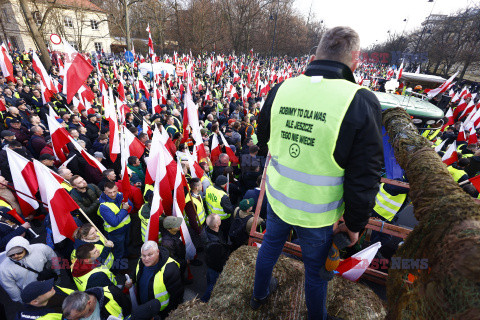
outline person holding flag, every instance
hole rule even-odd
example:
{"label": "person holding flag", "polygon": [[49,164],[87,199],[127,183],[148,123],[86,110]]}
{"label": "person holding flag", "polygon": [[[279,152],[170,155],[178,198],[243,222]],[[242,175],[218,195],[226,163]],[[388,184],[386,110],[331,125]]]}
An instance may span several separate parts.
{"label": "person holding flag", "polygon": [[129,201],[123,203],[123,194],[118,192],[118,188],[115,183],[110,181],[105,184],[104,190],[99,199],[100,205],[97,214],[104,220],[104,229],[107,234],[107,238],[114,243],[113,253],[116,260],[123,258],[127,255],[127,251],[129,239],[130,224],[131,220],[129,212],[133,204]]}

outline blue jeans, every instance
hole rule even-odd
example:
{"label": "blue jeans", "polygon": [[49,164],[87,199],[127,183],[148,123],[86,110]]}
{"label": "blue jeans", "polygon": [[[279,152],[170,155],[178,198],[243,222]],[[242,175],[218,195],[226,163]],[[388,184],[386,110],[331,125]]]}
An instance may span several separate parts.
{"label": "blue jeans", "polygon": [[129,231],[130,233],[130,224],[129,224],[119,229],[109,233],[107,233],[107,238],[114,243],[113,252],[114,258],[117,259],[121,259],[128,255]]}
{"label": "blue jeans", "polygon": [[201,299],[203,302],[207,303],[209,300],[215,284],[220,274],[220,273],[208,267],[207,266],[207,271],[206,275],[207,281],[207,288],[204,294]]}
{"label": "blue jeans", "polygon": [[307,228],[291,225],[278,218],[268,202],[267,209],[266,233],[259,251],[256,263],[254,289],[253,293],[255,298],[260,299],[266,298],[269,293],[268,290],[273,268],[282,252],[283,247],[292,228],[294,228],[299,238],[305,270],[305,291],[306,303],[310,320],[327,318],[326,303],[327,288],[328,282],[321,279],[319,272],[324,265],[330,248],[332,244],[332,238],[333,226],[329,226],[321,228]]}

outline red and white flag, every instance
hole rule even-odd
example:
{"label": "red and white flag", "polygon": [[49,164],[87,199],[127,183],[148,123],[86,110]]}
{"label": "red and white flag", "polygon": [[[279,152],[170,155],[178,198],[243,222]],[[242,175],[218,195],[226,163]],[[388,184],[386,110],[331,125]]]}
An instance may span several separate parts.
{"label": "red and white flag", "polygon": [[218,139],[218,137],[216,133],[213,133],[211,149],[210,156],[211,161],[214,165],[217,160],[218,160],[221,153],[221,150],[220,145]]}
{"label": "red and white flag", "polygon": [[33,163],[16,152],[9,148],[5,148],[11,172],[13,183],[16,190],[18,190],[17,195],[18,201],[24,216],[27,216],[33,213],[39,206],[38,202],[34,199],[38,189],[38,184]]}
{"label": "red and white flag", "polygon": [[0,47],[0,67],[3,75],[8,82],[12,82],[16,83],[16,80],[14,76],[12,60],[4,43]]}
{"label": "red and white flag", "polygon": [[66,157],[64,151],[68,152],[67,145],[72,139],[70,135],[65,128],[61,126],[55,118],[48,114],[47,120],[53,147],[53,151],[55,155],[62,163],[66,161]]}
{"label": "red and white flag", "polygon": [[120,147],[120,138],[118,125],[117,114],[114,103],[113,96],[113,92],[111,88],[109,88],[109,94],[107,95],[105,94],[103,99],[105,114],[105,119],[107,119],[109,124],[109,144],[110,158],[112,162],[115,162],[117,155],[121,152]]}
{"label": "red and white flag", "polygon": [[377,242],[359,252],[344,260],[340,262],[336,270],[342,277],[351,281],[357,281],[363,274],[371,263],[375,256],[381,246],[381,242]]}
{"label": "red and white flag", "polygon": [[66,54],[66,58],[64,70],[63,75],[64,79],[63,84],[63,94],[65,94],[67,98],[67,103],[71,102],[73,97],[84,83],[90,74],[94,67],[80,54],[64,39],[62,39],[64,50]]}
{"label": "red and white flag", "polygon": [[403,62],[402,62],[399,68],[397,75],[397,80],[400,80],[402,76],[403,72]]}
{"label": "red and white flag", "polygon": [[430,99],[442,93],[447,91],[447,90],[450,86],[455,78],[458,74],[458,72],[457,72],[441,85],[438,88],[428,91],[427,95],[428,99]]}
{"label": "red and white flag", "polygon": [[468,140],[468,145],[475,144],[479,143],[478,142],[478,139],[477,134],[475,128],[473,128],[470,130],[470,134]]}
{"label": "red and white flag", "polygon": [[456,150],[457,146],[456,145],[456,141],[454,141],[448,148],[445,153],[443,157],[442,156],[442,161],[448,166],[458,161],[458,155]]}
{"label": "red and white flag", "polygon": [[228,154],[230,161],[233,164],[231,165],[236,165],[240,162],[239,161],[237,157],[226,140],[221,132],[219,132],[220,136],[222,140],[222,144],[224,145],[227,155]]}
{"label": "red and white flag", "polygon": [[457,142],[466,142],[467,140],[466,141],[466,136],[464,126],[462,122],[457,138]]}
{"label": "red and white flag", "polygon": [[[183,171],[180,162],[177,162],[177,170],[174,189],[173,203],[173,207],[172,214],[174,216],[183,218],[183,213],[185,206],[184,177],[182,177]],[[182,240],[185,245],[186,253],[186,260],[193,260],[196,254],[196,250],[191,239],[189,232],[184,219],[183,220],[180,229],[181,236]]]}
{"label": "red and white flag", "polygon": [[449,126],[453,125],[455,122],[454,123],[454,118],[452,108],[449,108],[445,116],[447,118],[447,122],[443,125],[441,130],[442,132]]}
{"label": "red and white flag", "polygon": [[52,175],[49,170],[38,161],[33,161],[41,197],[43,202],[47,204],[50,217],[54,243],[58,243],[62,241],[66,238],[73,240],[73,234],[77,228],[77,226],[70,212],[80,208],[79,207],[76,202],[72,199],[68,193]]}
{"label": "red and white flag", "polygon": [[82,156],[87,162],[89,164],[95,168],[97,168],[102,174],[106,169],[96,158],[91,155],[86,151],[71,137],[70,143],[71,142],[75,148]]}
{"label": "red and white flag", "polygon": [[56,89],[52,81],[43,65],[38,56],[35,52],[33,52],[32,57],[32,64],[33,68],[38,75],[40,75],[42,82],[46,88],[51,91],[51,92],[56,93]]}
{"label": "red and white flag", "polygon": [[129,130],[125,128],[123,131],[124,135],[125,142],[125,146],[128,151],[130,156],[135,156],[140,159],[142,156],[145,150],[145,145]]}
{"label": "red and white flag", "polygon": [[145,238],[146,239],[154,241],[158,243],[159,235],[159,218],[164,211],[160,189],[161,185],[165,187],[165,183],[160,183],[164,179],[168,179],[163,154],[159,154],[157,165],[158,165],[158,169],[156,173],[154,188],[153,193],[153,197],[151,205],[150,217],[147,228]]}
{"label": "red and white flag", "polygon": [[148,33],[149,37],[148,41],[149,53],[151,59],[152,59],[151,63],[155,62],[153,60],[154,54],[155,56],[153,42],[151,34],[151,29],[150,31],[149,23],[146,30]]}

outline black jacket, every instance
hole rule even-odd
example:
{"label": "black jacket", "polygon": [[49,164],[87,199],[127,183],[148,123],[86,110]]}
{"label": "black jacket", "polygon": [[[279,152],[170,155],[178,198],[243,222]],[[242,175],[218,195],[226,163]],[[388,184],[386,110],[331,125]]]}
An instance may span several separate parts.
{"label": "black jacket", "polygon": [[16,320],[29,320],[38,318],[50,313],[62,314],[62,305],[63,301],[68,295],[56,286],[54,286],[55,291],[55,295],[48,300],[47,306],[41,307],[36,307],[26,303],[23,304],[21,311],[16,314]]}
{"label": "black jacket", "polygon": [[222,272],[224,266],[230,254],[230,250],[227,244],[223,240],[219,232],[215,232],[207,226],[206,229],[207,242],[205,250],[206,258],[206,265],[210,268],[218,272]]}
{"label": "black jacket", "polygon": [[[381,107],[378,100],[373,93],[367,90],[358,90],[351,103],[342,122],[333,157],[340,167],[345,168],[344,193],[345,209],[344,218],[348,228],[354,232],[358,232],[368,223],[368,219],[375,203],[374,199],[378,191],[380,175],[383,161],[383,144],[381,132]],[[328,79],[345,79],[354,83],[355,81],[352,72],[347,66],[340,62],[325,60],[315,60],[309,64],[305,73],[306,76],[322,76]],[[279,84],[270,91],[259,115],[257,131],[258,143],[260,150],[259,155],[266,156],[268,152],[267,144],[270,137],[270,123],[272,103],[281,84]]]}
{"label": "black jacket", "polygon": [[[123,294],[122,290],[115,286],[108,286],[107,290],[108,289],[112,295],[114,300],[122,309],[122,313],[124,317],[125,317],[131,314],[131,303],[127,295]],[[100,320],[107,320],[110,314],[105,307],[109,300],[104,293],[106,288],[98,287],[85,290],[88,294],[92,294],[96,297],[97,301],[100,305]]]}
{"label": "black jacket", "polygon": [[[181,279],[180,270],[175,263],[170,263],[165,266],[163,278],[166,289],[170,296],[169,299],[169,303],[166,309],[163,310],[160,314],[164,317],[172,310],[176,309],[179,304],[183,301],[184,287]],[[159,247],[160,252],[159,263],[156,264],[157,268],[156,272],[159,272],[160,270],[165,264],[169,256],[169,253],[167,249],[163,247]],[[154,277],[152,277],[150,281],[148,292],[149,301],[155,299],[153,289],[153,285]],[[140,258],[139,262],[139,268],[138,277],[134,274],[131,278],[136,282],[141,276],[143,271],[144,265]]]}
{"label": "black jacket", "polygon": [[177,261],[181,266],[182,271],[185,266],[186,268],[186,251],[185,246],[180,237],[180,234],[173,235],[166,229],[162,236],[161,246],[166,248],[169,252],[171,257]]}

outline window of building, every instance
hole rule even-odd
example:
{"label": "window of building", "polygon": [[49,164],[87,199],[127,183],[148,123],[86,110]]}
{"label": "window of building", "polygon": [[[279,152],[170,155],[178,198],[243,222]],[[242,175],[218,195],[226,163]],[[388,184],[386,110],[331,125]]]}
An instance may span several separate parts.
{"label": "window of building", "polygon": [[98,42],[96,42],[94,43],[95,49],[95,51],[100,52],[102,51],[102,43]]}
{"label": "window of building", "polygon": [[65,27],[72,28],[73,28],[73,21],[71,17],[64,17],[64,23]]}
{"label": "window of building", "polygon": [[97,30],[99,29],[99,25],[98,21],[92,20],[91,21],[91,26],[92,30]]}
{"label": "window of building", "polygon": [[16,37],[12,36],[10,37],[9,38],[10,42],[12,46],[14,49],[18,49],[19,48],[18,43]]}
{"label": "window of building", "polygon": [[41,25],[42,19],[42,17],[39,11],[34,11],[33,13],[33,17],[35,21],[35,22],[38,26]]}

